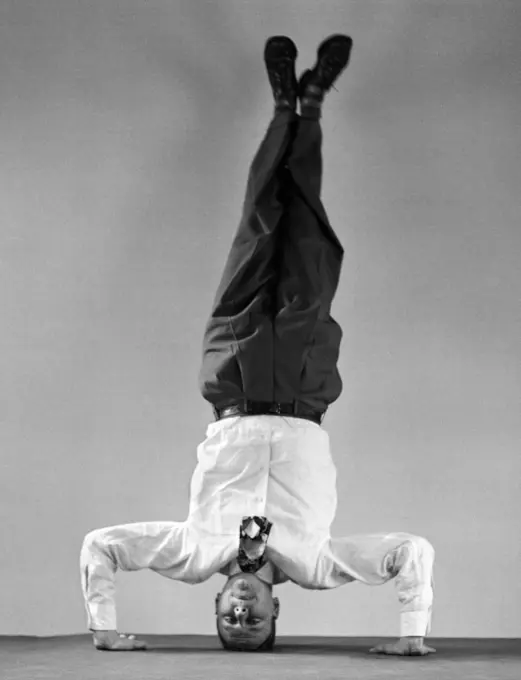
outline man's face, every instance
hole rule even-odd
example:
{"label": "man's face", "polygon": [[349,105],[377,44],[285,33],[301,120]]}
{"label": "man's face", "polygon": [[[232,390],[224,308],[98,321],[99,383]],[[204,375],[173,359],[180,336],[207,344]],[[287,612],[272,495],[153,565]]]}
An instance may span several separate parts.
{"label": "man's face", "polygon": [[273,598],[270,586],[266,584],[253,574],[241,573],[231,577],[227,582],[223,590],[216,598],[216,612],[220,633],[227,643],[241,649],[250,650],[256,649],[267,639],[272,629],[272,620],[278,616],[279,603],[277,598]]}

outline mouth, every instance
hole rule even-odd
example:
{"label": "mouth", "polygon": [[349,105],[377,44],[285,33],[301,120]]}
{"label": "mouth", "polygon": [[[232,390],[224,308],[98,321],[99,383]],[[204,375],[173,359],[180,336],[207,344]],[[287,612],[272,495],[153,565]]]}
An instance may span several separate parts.
{"label": "mouth", "polygon": [[252,601],[256,599],[255,595],[249,591],[232,591],[232,596],[237,599],[245,601]]}
{"label": "mouth", "polygon": [[255,593],[251,586],[245,581],[241,579],[241,580],[235,583],[232,588],[232,594],[237,597],[244,599],[252,599],[255,597]]}

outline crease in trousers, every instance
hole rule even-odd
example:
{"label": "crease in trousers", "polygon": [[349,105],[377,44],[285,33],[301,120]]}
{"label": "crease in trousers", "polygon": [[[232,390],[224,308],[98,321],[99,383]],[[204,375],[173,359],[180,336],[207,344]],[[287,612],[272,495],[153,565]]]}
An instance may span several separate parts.
{"label": "crease in trousers", "polygon": [[342,330],[331,314],[331,306],[338,285],[344,251],[330,223],[320,197],[322,178],[322,133],[318,116],[306,117],[284,111],[276,112],[250,166],[241,219],[232,244],[205,329],[199,383],[203,397],[215,407],[221,409],[247,400],[286,403],[299,403],[309,408],[323,410],[340,396],[342,383],[337,366]]}

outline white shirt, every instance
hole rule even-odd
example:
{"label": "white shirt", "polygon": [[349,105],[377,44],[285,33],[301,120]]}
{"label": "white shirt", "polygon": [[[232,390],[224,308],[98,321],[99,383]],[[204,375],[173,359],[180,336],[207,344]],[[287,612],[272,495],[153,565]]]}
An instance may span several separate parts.
{"label": "white shirt", "polygon": [[289,580],[307,589],[331,589],[356,580],[374,586],[394,578],[400,605],[400,636],[424,636],[429,632],[433,596],[432,577],[434,550],[426,539],[406,533],[376,534],[331,538],[330,529],[337,507],[336,468],[331,457],[328,434],[322,427],[307,420],[276,416],[249,416],[223,419],[208,426],[206,439],[198,446],[196,467],[191,482],[191,496],[188,517],[184,522],[146,522],[110,527],[90,532],[85,538],[81,553],[82,585],[88,617],[88,627],[92,630],[117,629],[114,594],[115,574],[118,569],[128,571],[148,568],[166,577],[192,584],[203,582],[216,573],[230,576],[238,571],[239,528],[243,516],[265,516],[273,524],[265,552],[268,562],[256,575],[274,586]]}

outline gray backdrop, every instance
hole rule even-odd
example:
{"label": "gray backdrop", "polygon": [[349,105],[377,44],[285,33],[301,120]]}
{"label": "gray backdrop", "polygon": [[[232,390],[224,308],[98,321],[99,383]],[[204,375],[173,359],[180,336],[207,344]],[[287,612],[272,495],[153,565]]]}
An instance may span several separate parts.
{"label": "gray backdrop", "polygon": [[[263,42],[271,33],[289,33],[299,45],[301,70],[313,63],[317,43],[331,32],[346,31],[355,38],[352,64],[327,100],[323,121],[325,140],[324,202],[347,252],[335,313],[345,332],[340,365],[346,388],[326,419],[339,472],[339,505],[334,534],[395,530],[424,534],[437,548],[434,634],[438,636],[521,636],[520,547],[520,224],[520,4],[515,0],[420,1],[211,0],[3,0],[0,4],[0,135],[1,407],[0,420],[1,634],[45,634],[83,632],[85,621],[79,585],[78,554],[84,533],[99,526],[152,519],[185,519],[196,448],[211,414],[196,385],[204,322],[239,215],[248,164],[270,118],[272,103],[262,61]],[[309,593],[290,584],[280,587],[282,634],[397,635],[398,607],[392,585],[373,589],[356,584],[333,592]],[[213,597],[224,581],[220,576],[194,588],[142,572],[119,577],[120,629],[146,632],[207,633],[214,631]]]}

